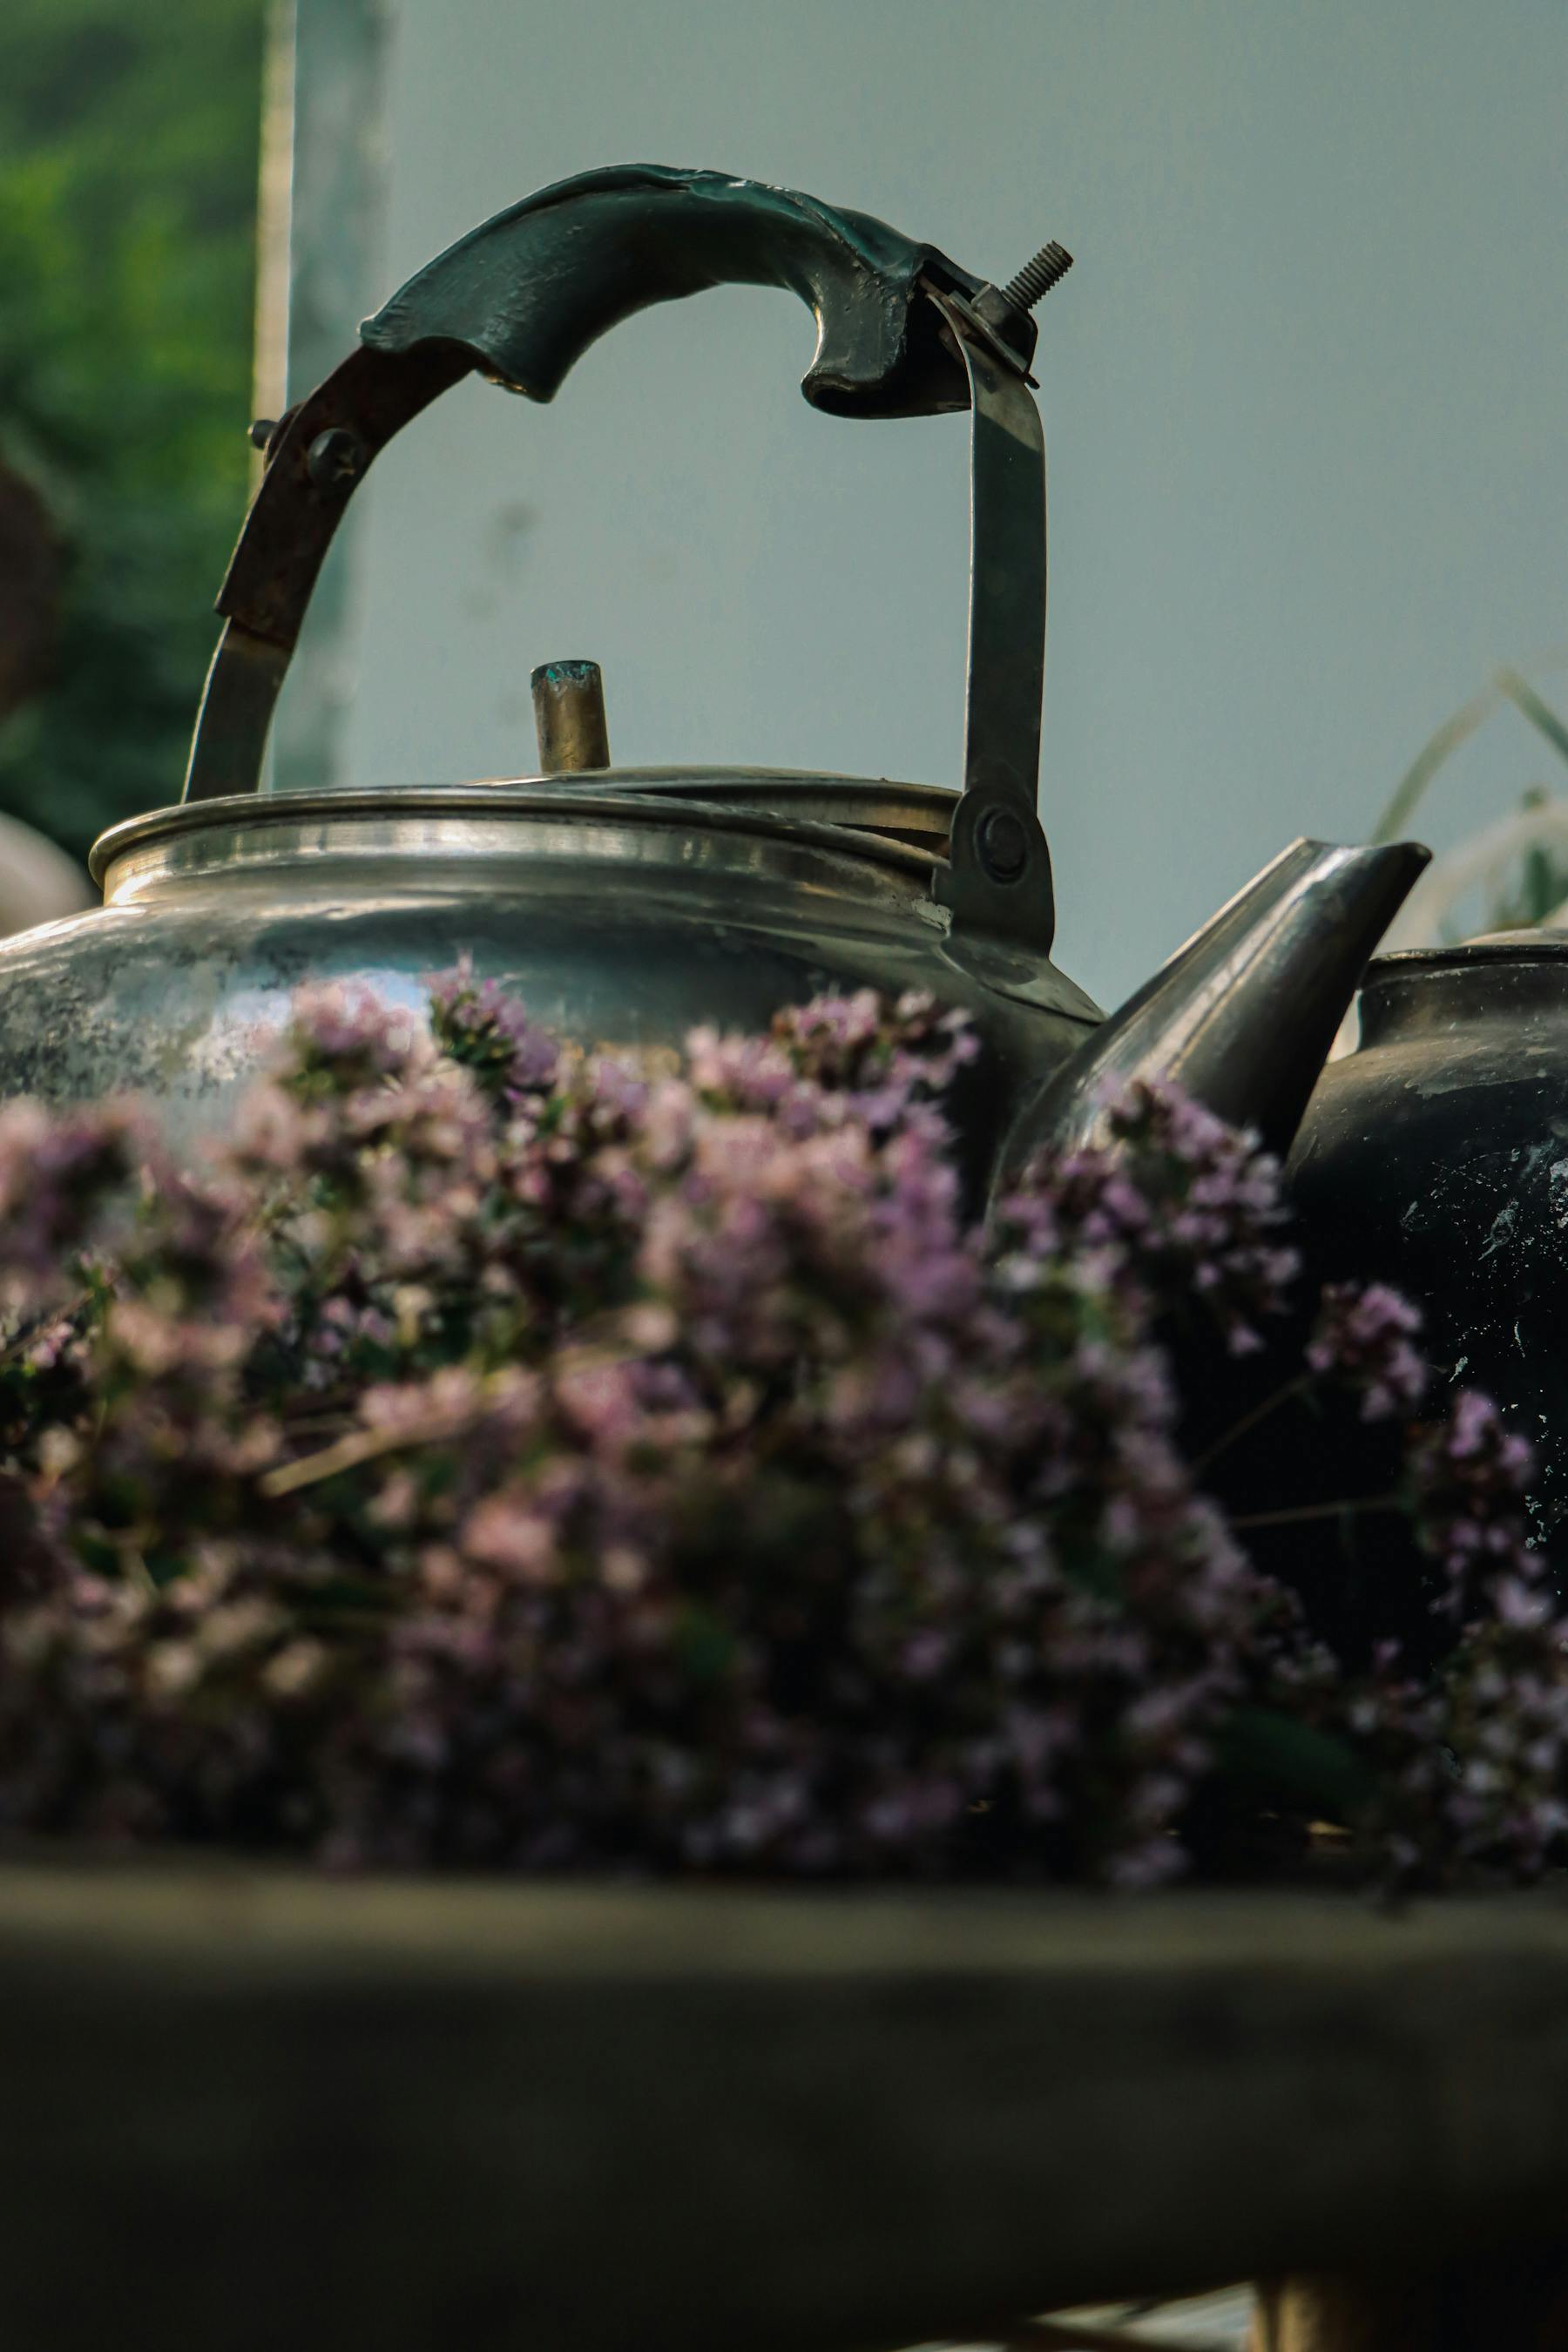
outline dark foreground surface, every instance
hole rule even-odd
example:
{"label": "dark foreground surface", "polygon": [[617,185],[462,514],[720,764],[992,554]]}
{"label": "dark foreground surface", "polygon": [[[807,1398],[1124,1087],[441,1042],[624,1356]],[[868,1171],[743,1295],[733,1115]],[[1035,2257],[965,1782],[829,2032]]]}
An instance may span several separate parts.
{"label": "dark foreground surface", "polygon": [[1568,2234],[1568,1903],[1555,1896],[1454,1901],[1387,1916],[1351,1899],[1279,1894],[1105,1900],[328,1882],[233,1867],[27,1865],[0,1869],[0,2339],[10,2352],[105,2346],[529,2348],[529,2352],[832,2352],[994,2332],[1015,2316],[1072,2302],[1263,2276],[1527,2253]]}

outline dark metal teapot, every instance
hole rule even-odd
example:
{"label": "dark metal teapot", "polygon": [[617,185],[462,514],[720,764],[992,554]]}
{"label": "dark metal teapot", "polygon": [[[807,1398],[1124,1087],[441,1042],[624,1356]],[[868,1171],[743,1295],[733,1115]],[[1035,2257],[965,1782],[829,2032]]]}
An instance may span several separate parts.
{"label": "dark metal teapot", "polygon": [[1326,1069],[1307,1112],[1289,1172],[1322,1272],[1390,1278],[1424,1307],[1432,1359],[1492,1395],[1538,1454],[1532,1507],[1538,1536],[1552,1538],[1568,1513],[1568,937],[1546,929],[1500,934],[1453,949],[1392,953],[1372,963],[1360,996],[1361,1044]]}
{"label": "dark metal teapot", "polygon": [[[263,1060],[300,982],[351,977],[410,1003],[461,954],[517,990],[537,1017],[586,1041],[668,1044],[700,1021],[761,1027],[780,1004],[830,988],[922,989],[973,1015],[983,1049],[960,1118],[976,1180],[1014,1164],[1037,1141],[1092,1126],[1105,1074],[1168,1069],[1219,1109],[1287,1142],[1366,958],[1425,857],[1411,847],[1346,851],[1298,843],[1189,945],[1112,1024],[1049,961],[1055,918],[1049,856],[1036,809],[1046,601],[1044,446],[1029,371],[1037,332],[1027,310],[1068,264],[1053,246],[1002,288],[873,219],[723,174],[630,166],[583,175],[502,212],[424,268],[361,331],[361,346],[268,435],[264,473],[217,603],[226,621],[196,729],[183,803],[114,827],[92,853],[105,908],[0,948],[0,1092],[69,1100],[130,1086],[151,1097],[177,1137],[222,1124],[235,1087]],[[613,769],[593,665],[555,664],[536,674],[542,774],[470,785],[271,795],[258,790],[269,718],[324,554],[355,487],[384,444],[441,393],[473,370],[534,400],[550,400],[585,346],[637,309],[731,279],[788,287],[814,311],[818,342],[803,390],[819,409],[861,418],[972,411],[972,563],[964,771],[960,789],[759,770]]]}

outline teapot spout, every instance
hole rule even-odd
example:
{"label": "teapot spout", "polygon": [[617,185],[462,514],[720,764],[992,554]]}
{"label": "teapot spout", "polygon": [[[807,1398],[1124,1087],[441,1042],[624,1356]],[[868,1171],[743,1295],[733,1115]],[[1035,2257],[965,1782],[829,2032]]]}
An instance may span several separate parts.
{"label": "teapot spout", "polygon": [[1037,1151],[1069,1150],[1104,1139],[1108,1101],[1137,1080],[1173,1082],[1226,1121],[1252,1129],[1270,1152],[1285,1156],[1370,955],[1431,854],[1418,844],[1343,848],[1302,839],[1285,850],[1182,948],[1023,1107],[1004,1148],[997,1181],[1003,1188]]}

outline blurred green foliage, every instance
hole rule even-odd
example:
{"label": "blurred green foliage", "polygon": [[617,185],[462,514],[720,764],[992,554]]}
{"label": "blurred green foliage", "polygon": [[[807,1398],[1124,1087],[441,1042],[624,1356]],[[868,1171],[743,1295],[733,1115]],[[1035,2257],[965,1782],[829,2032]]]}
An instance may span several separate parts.
{"label": "blurred green foliage", "polygon": [[5,0],[0,29],[0,457],[41,490],[68,550],[69,564],[49,687],[0,726],[0,804],[79,852],[107,822],[177,798],[192,716],[217,627],[210,607],[247,497],[264,0]]}
{"label": "blurred green foliage", "polygon": [[[1371,838],[1386,843],[1403,835],[1436,775],[1447,760],[1498,711],[1511,707],[1521,713],[1563,761],[1568,765],[1568,724],[1518,669],[1507,666],[1497,669],[1487,685],[1444,721],[1429,738],[1385,804]],[[1568,862],[1552,827],[1516,854],[1515,871],[1493,875],[1479,913],[1461,897],[1449,906],[1442,931],[1454,944],[1483,932],[1535,928],[1568,904]],[[1565,793],[1533,785],[1521,795],[1521,811],[1530,813],[1560,807]],[[1560,651],[1540,658],[1560,667],[1568,656]]]}

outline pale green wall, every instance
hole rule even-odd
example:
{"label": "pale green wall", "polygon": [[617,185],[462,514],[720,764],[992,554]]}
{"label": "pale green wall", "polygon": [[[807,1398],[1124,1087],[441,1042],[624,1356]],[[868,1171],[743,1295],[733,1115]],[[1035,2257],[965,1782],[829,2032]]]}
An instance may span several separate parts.
{"label": "pale green wall", "polygon": [[[1292,833],[1355,837],[1427,730],[1497,660],[1568,636],[1568,11],[1563,0],[399,0],[390,60],[388,283],[481,216],[544,181],[626,158],[721,165],[879,213],[980,268],[1007,272],[1048,235],[1070,246],[1079,267],[1041,314],[1054,557],[1042,804],[1057,854],[1063,961],[1102,998],[1113,998]],[[963,588],[963,422],[851,426],[809,412],[797,394],[810,323],[787,299],[744,289],[645,315],[593,351],[548,411],[470,386],[413,430],[365,498],[366,641],[344,781],[446,778],[531,766],[527,672],[541,658],[591,653],[606,665],[617,758],[763,761],[950,780],[958,748]],[[1522,728],[1504,721],[1444,778],[1432,824],[1446,838],[1541,772]]]}

